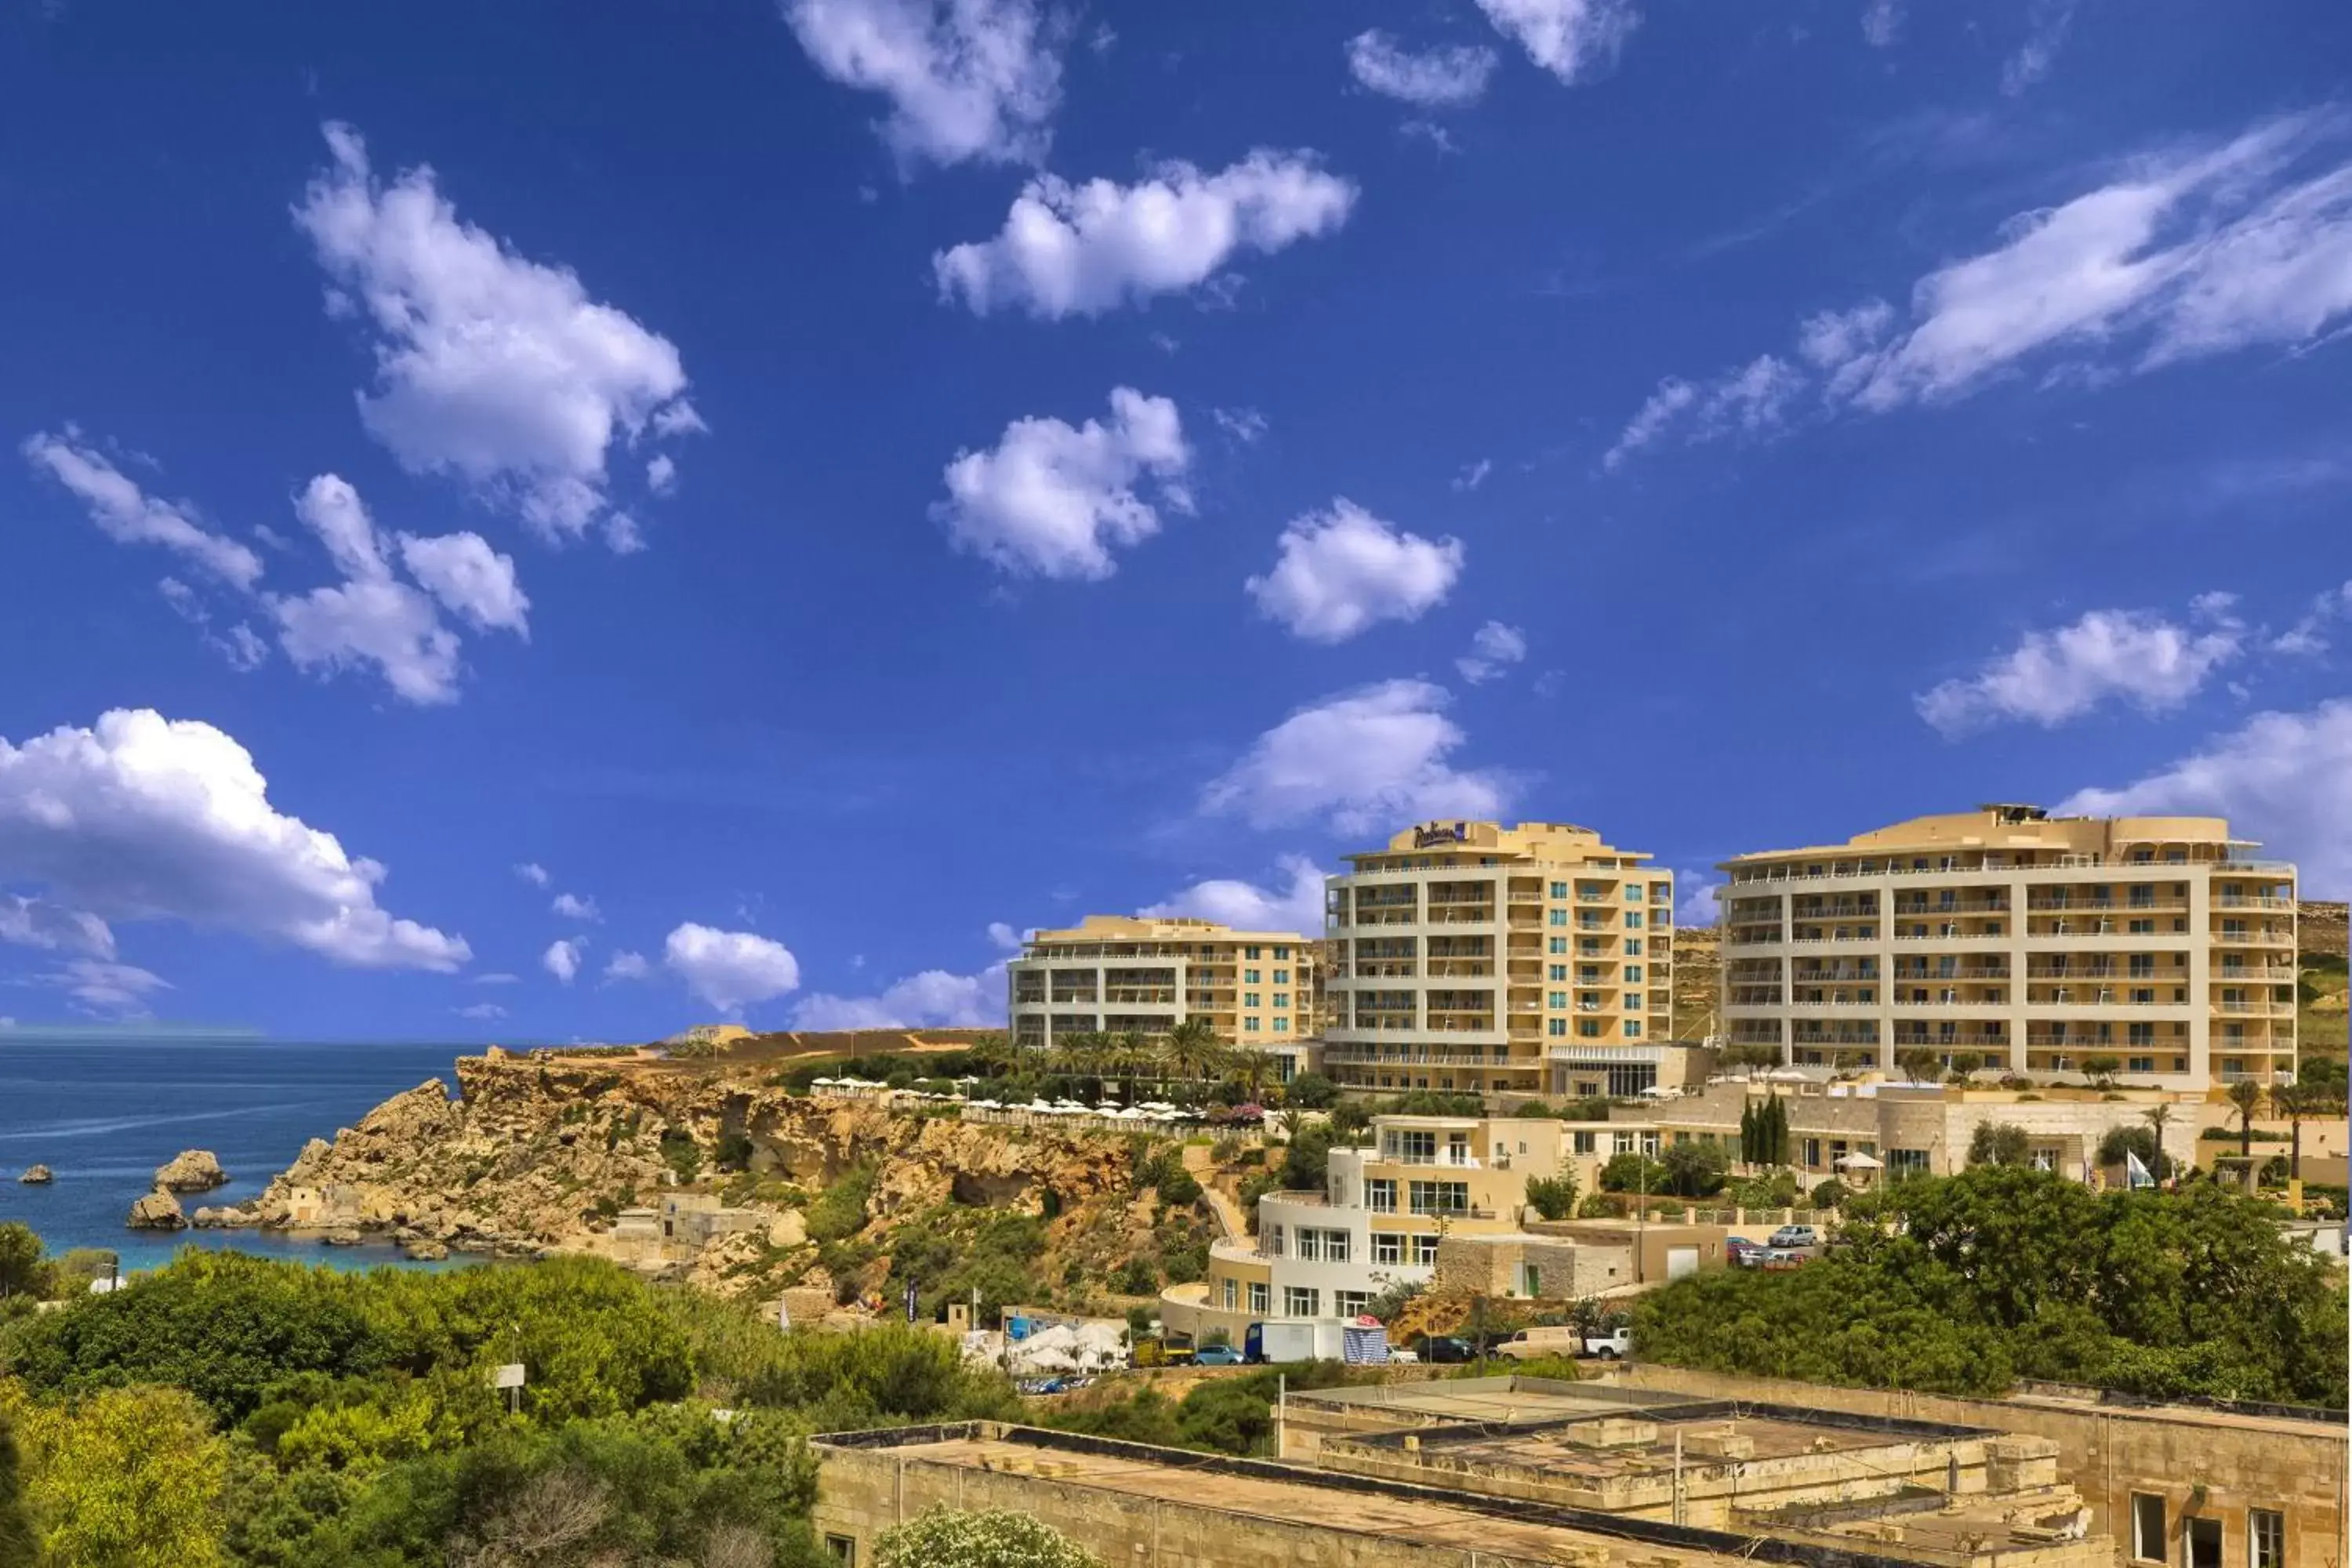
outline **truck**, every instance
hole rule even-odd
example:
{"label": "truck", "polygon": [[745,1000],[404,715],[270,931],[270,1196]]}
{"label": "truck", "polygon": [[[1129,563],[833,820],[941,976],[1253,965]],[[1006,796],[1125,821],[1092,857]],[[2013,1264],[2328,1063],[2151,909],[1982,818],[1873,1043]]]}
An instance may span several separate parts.
{"label": "truck", "polygon": [[1574,1356],[1579,1351],[1580,1332],[1574,1326],[1538,1326],[1522,1330],[1493,1347],[1493,1354],[1519,1360],[1553,1356]]}
{"label": "truck", "polygon": [[1585,1354],[1606,1360],[1621,1360],[1630,1356],[1633,1349],[1633,1338],[1630,1327],[1622,1326],[1606,1334],[1587,1336],[1583,1342]]}
{"label": "truck", "polygon": [[1378,1328],[1328,1319],[1266,1320],[1250,1324],[1244,1338],[1244,1359],[1254,1363],[1297,1362],[1321,1360],[1377,1363],[1387,1359],[1385,1332]]}

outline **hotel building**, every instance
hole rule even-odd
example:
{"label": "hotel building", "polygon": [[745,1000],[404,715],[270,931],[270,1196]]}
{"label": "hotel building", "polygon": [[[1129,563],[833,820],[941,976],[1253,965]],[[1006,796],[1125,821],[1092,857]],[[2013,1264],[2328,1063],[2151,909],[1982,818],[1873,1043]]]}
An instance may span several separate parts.
{"label": "hotel building", "polygon": [[1037,931],[1008,966],[1011,1025],[1017,1044],[1043,1048],[1076,1033],[1164,1035],[1190,1017],[1204,1017],[1229,1044],[1271,1049],[1301,1045],[1314,1036],[1319,996],[1318,954],[1313,940],[1295,932],[1244,931],[1199,919],[1092,915],[1075,929]]}
{"label": "hotel building", "polygon": [[1354,869],[1328,879],[1325,1070],[1343,1087],[1361,1091],[1430,1089],[1502,1095],[1561,1093],[1576,1075],[1626,1095],[1654,1086],[1668,1057],[1674,895],[1671,873],[1646,866],[1649,856],[1615,849],[1589,829],[1557,824],[1429,823],[1397,834],[1385,847],[1348,857]]}
{"label": "hotel building", "polygon": [[2217,1081],[2287,1079],[2295,1068],[2295,868],[2256,858],[2220,817],[2056,817],[2033,805],[1999,805],[1903,822],[1830,847],[1748,854],[1724,863],[1724,1014],[1730,1040],[1773,1047],[1787,1062],[1893,1066],[1906,1051],[1976,1055],[1985,1068],[2021,1075],[2083,1074],[2089,1059],[2114,1057],[2125,1083],[2199,1091]]}

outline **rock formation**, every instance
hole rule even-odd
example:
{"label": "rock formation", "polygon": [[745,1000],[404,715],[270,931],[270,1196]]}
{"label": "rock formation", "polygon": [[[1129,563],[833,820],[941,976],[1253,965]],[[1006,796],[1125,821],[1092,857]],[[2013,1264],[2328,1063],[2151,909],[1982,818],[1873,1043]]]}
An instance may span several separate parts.
{"label": "rock formation", "polygon": [[[850,1172],[870,1173],[857,1268],[885,1277],[891,1226],[952,1204],[965,1213],[1010,1212],[1050,1221],[1051,1277],[1096,1277],[1134,1255],[1156,1256],[1155,1226],[1206,1231],[1189,1207],[1171,1218],[1135,1185],[1135,1138],[1056,1129],[1013,1129],[862,1101],[806,1098],[725,1067],[492,1052],[457,1063],[458,1099],[437,1079],[388,1100],[330,1141],[313,1140],[250,1205],[199,1212],[199,1225],[251,1223],[320,1236],[340,1231],[396,1242],[413,1258],[463,1252],[528,1258],[561,1250],[595,1253],[729,1292],[770,1291],[793,1282],[849,1296],[856,1288],[819,1269],[806,1215],[813,1199]],[[717,1170],[721,1142],[747,1168]]]}
{"label": "rock formation", "polygon": [[131,1228],[173,1231],[185,1228],[188,1223],[175,1194],[161,1186],[133,1202],[126,1222]]}
{"label": "rock formation", "polygon": [[49,1166],[40,1163],[36,1163],[27,1168],[18,1178],[22,1184],[49,1184],[55,1180]]}
{"label": "rock formation", "polygon": [[154,1184],[159,1189],[175,1193],[207,1192],[226,1184],[229,1178],[211,1151],[188,1149],[155,1171]]}

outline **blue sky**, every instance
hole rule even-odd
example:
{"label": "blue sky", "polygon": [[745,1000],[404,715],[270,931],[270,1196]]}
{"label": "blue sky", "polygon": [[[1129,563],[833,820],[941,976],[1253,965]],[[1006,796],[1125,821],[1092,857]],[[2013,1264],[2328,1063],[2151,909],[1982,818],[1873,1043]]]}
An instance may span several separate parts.
{"label": "blue sky", "polygon": [[1714,860],[1990,799],[2228,813],[2336,897],[2352,889],[2352,565],[2343,521],[2352,464],[2352,12],[2317,2],[2223,10],[2182,0],[1803,0],[1737,9],[1677,0],[1058,8],[1041,0],[725,0],[693,5],[211,12],[49,0],[0,17],[0,1018],[157,1016],[336,1037],[639,1037],[724,1012],[766,1026],[986,1019],[1013,932],[1118,909],[1312,920],[1318,871],[1417,817],[1473,813],[1580,821],[1681,872],[1693,903]]}

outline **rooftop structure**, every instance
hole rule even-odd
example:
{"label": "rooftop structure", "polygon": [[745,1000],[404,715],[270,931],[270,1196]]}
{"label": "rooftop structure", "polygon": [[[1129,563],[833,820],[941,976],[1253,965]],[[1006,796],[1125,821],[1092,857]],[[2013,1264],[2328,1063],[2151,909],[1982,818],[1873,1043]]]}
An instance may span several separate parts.
{"label": "rooftop structure", "polygon": [[1360,1090],[1434,1089],[1502,1096],[1559,1092],[1572,1068],[1606,1076],[1616,1092],[1633,1093],[1659,1080],[1670,1026],[1673,875],[1647,866],[1648,855],[1615,848],[1588,829],[1566,824],[1443,821],[1400,831],[1384,847],[1349,856],[1352,870],[1327,879],[1327,931],[1332,947],[1325,1068],[1341,1086]]}
{"label": "rooftop structure", "polygon": [[1314,1036],[1319,996],[1318,952],[1314,938],[1289,931],[1244,931],[1198,918],[1090,915],[1075,929],[1036,931],[1008,966],[1011,1022],[1016,1042],[1040,1048],[1074,1035],[1097,1033],[1164,1035],[1190,1017],[1205,1018],[1230,1045],[1274,1047],[1292,1044]]}
{"label": "rooftop structure", "polygon": [[2294,1065],[2295,868],[2254,858],[2221,817],[2057,817],[2029,805],[1992,805],[1970,812],[1925,816],[1856,836],[1842,845],[1745,854],[1724,862],[1724,1017],[1732,1044],[1767,1047],[1788,1063],[1893,1067],[1912,1051],[2024,1075],[2081,1074],[2086,1062],[2109,1056],[2125,1083],[2201,1091],[2215,1082],[2287,1078]]}
{"label": "rooftop structure", "polygon": [[820,1461],[814,1528],[844,1562],[866,1563],[879,1531],[933,1507],[1013,1510],[1045,1521],[1107,1562],[1142,1568],[1249,1568],[1275,1562],[1348,1563],[1353,1568],[1495,1568],[1638,1563],[1662,1568],[1705,1568],[1757,1561],[1830,1568],[2105,1568],[2115,1558],[2112,1542],[2065,1531],[1987,1522],[1976,1534],[1909,1541],[1828,1529],[1723,1530],[1482,1493],[975,1421],[951,1426],[824,1436],[812,1440]]}

